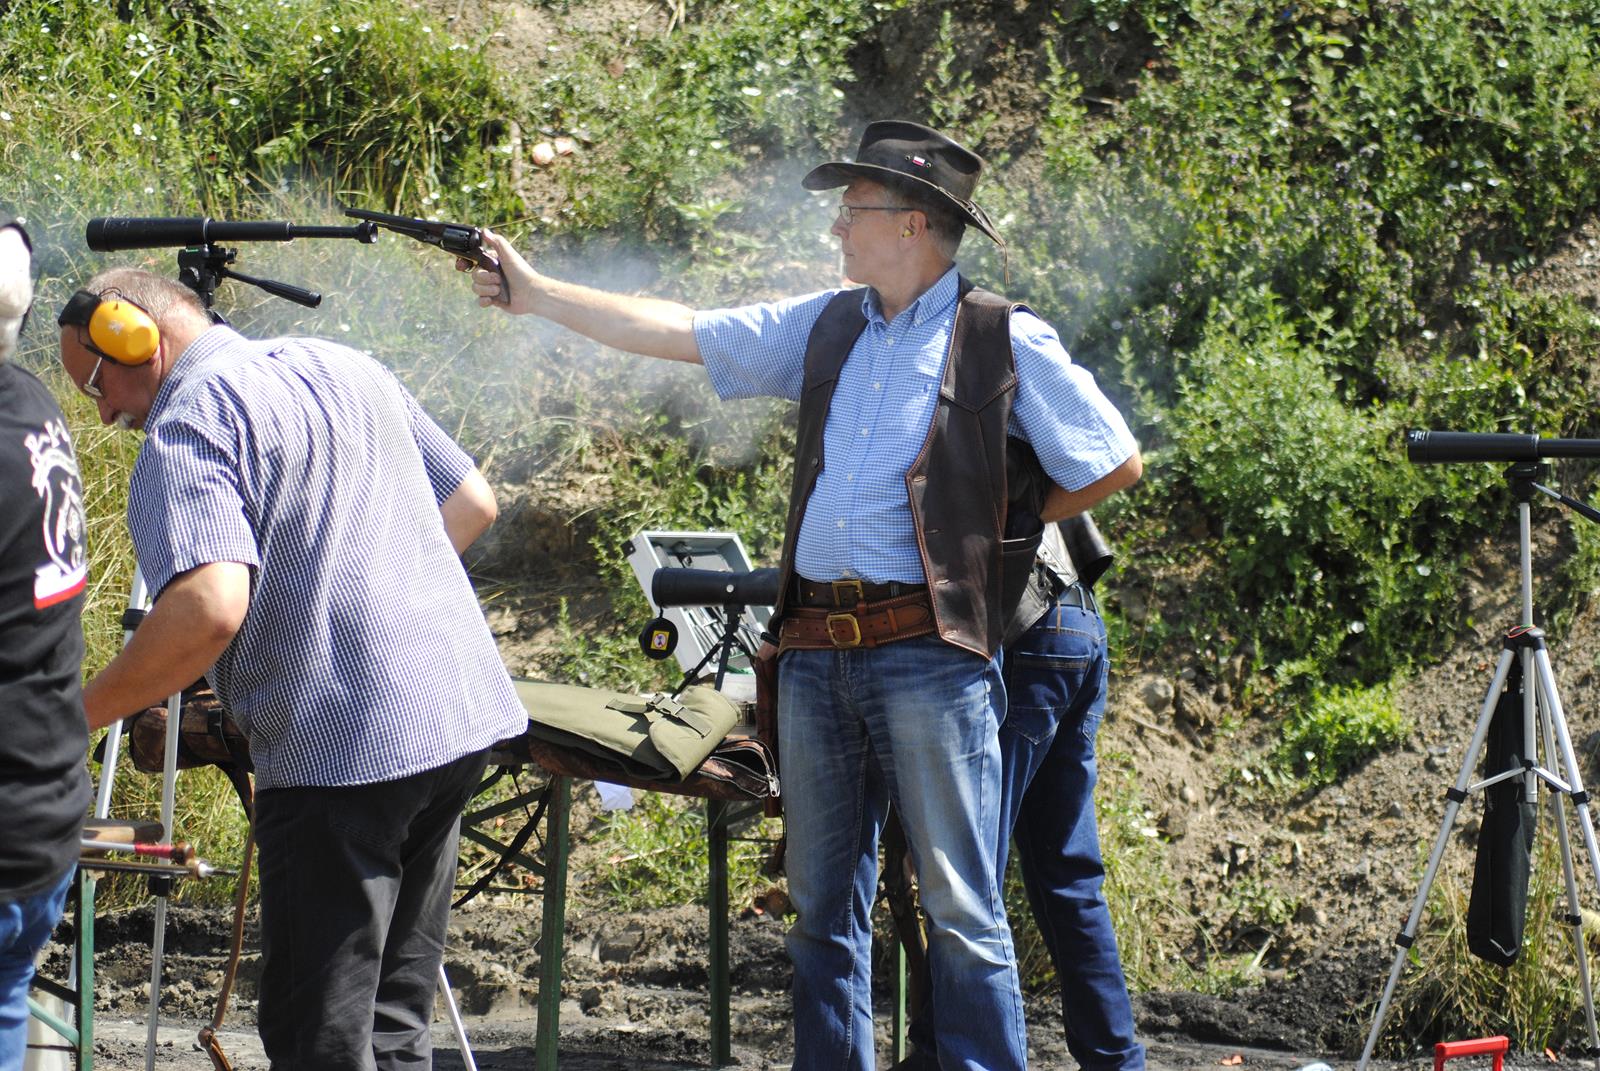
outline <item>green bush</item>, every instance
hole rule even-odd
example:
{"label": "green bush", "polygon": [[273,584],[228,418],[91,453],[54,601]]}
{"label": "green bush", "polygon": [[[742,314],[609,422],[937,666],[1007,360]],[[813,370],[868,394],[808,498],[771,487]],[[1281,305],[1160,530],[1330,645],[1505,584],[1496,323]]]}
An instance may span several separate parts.
{"label": "green bush", "polygon": [[[1173,636],[1268,652],[1258,663],[1309,659],[1317,674],[1380,681],[1445,638],[1461,555],[1510,515],[1492,470],[1449,465],[1407,474],[1399,436],[1405,427],[1592,435],[1591,315],[1538,295],[1516,279],[1516,266],[1594,205],[1595,5],[1542,2],[1525,7],[1465,0],[1413,9],[1355,2],[1272,7],[1242,1],[1188,9],[1164,22],[1139,90],[1121,108],[1090,110],[1069,68],[1047,61],[1045,120],[1038,128],[1047,182],[991,195],[1012,220],[1016,293],[1061,327],[1071,350],[1128,402],[1147,452],[1147,486],[1128,498],[1148,510],[1170,502],[1202,516],[1119,512],[1132,538],[1123,577],[1177,571],[1199,587]],[[1098,3],[1063,23],[1060,56],[1127,14]],[[1194,553],[1223,565],[1218,572],[1178,563],[1177,545],[1198,528],[1209,530]],[[1570,565],[1582,591],[1596,587],[1592,555]]]}
{"label": "green bush", "polygon": [[[32,164],[19,170],[30,181],[0,196],[16,204],[79,201],[98,184],[75,181],[84,173],[138,177],[119,199],[87,214],[173,215],[202,210],[219,214],[308,178],[331,182],[341,194],[424,210],[443,200],[475,217],[498,216],[512,205],[502,142],[508,106],[484,51],[486,42],[460,42],[414,9],[371,0],[347,0],[334,8],[304,0],[223,0],[179,6],[135,5],[126,20],[111,6],[86,0],[24,0],[9,5],[0,21],[0,59],[9,73],[1,98],[11,127],[7,156]],[[44,173],[80,173],[46,183]]]}
{"label": "green bush", "polygon": [[1212,518],[1217,553],[1224,564],[1222,611],[1236,632],[1254,644],[1268,663],[1291,658],[1312,659],[1324,673],[1345,662],[1363,672],[1381,672],[1417,647],[1410,634],[1441,617],[1455,597],[1453,562],[1423,558],[1409,537],[1429,490],[1415,470],[1398,462],[1399,421],[1382,406],[1352,407],[1342,401],[1340,378],[1325,348],[1303,342],[1276,296],[1259,289],[1213,308],[1208,327],[1181,381],[1171,423],[1179,473],[1190,483]]}
{"label": "green bush", "polygon": [[1334,783],[1361,762],[1405,739],[1408,725],[1397,704],[1392,686],[1386,684],[1368,688],[1337,688],[1322,692],[1297,706],[1286,716],[1277,760],[1300,777],[1306,786],[1314,788]]}
{"label": "green bush", "polygon": [[[860,4],[845,0],[760,0],[756,2],[697,6],[687,26],[669,36],[626,39],[623,58],[594,38],[558,55],[540,81],[519,87],[528,119],[540,128],[580,132],[592,148],[562,173],[567,196],[556,219],[576,229],[628,228],[652,237],[714,244],[728,240],[729,228],[718,220],[748,211],[761,221],[769,219],[769,206],[743,204],[728,183],[734,173],[795,151],[813,152],[817,143],[836,139],[844,85],[854,77],[847,62],[849,44],[894,4]],[[758,236],[771,225],[750,227]]]}

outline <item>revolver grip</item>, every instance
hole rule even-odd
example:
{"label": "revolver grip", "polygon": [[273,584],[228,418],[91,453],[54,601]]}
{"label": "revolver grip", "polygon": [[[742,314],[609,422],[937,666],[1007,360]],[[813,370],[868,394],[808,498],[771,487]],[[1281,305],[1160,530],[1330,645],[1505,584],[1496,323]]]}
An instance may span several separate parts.
{"label": "revolver grip", "polygon": [[508,281],[498,258],[493,252],[486,248],[480,246],[473,254],[473,258],[480,267],[499,275],[499,291],[495,298],[496,303],[503,305],[508,305],[510,301],[510,293]]}

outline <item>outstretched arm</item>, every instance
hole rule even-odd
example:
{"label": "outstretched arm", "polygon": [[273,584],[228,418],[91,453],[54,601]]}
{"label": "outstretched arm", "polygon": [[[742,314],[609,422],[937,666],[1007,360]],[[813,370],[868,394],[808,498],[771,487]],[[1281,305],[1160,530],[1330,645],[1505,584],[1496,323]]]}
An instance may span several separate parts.
{"label": "outstretched arm", "polygon": [[1118,467],[1099,479],[1076,491],[1068,491],[1058,485],[1051,487],[1041,512],[1044,522],[1056,522],[1089,510],[1112,494],[1131,486],[1142,476],[1142,458],[1136,451]]}
{"label": "outstretched arm", "polygon": [[[693,332],[693,310],[679,303],[648,297],[613,293],[559,280],[539,273],[501,236],[485,228],[482,238],[495,249],[510,293],[509,304],[500,304],[501,275],[481,268],[472,272],[472,285],[481,306],[495,306],[515,314],[536,314],[608,346],[637,354],[692,363],[702,363]],[[471,268],[471,262],[458,260],[458,267]]]}

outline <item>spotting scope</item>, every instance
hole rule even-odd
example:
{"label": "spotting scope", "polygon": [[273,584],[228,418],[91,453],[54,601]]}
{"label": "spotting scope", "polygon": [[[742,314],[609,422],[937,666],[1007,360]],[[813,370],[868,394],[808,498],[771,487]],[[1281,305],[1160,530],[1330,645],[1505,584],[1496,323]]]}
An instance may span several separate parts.
{"label": "spotting scope", "polygon": [[696,606],[775,606],[778,601],[778,568],[770,567],[739,573],[710,569],[665,567],[654,571],[651,583],[651,596],[657,607]]}
{"label": "spotting scope", "polygon": [[1600,440],[1590,439],[1542,438],[1531,434],[1483,433],[1419,430],[1406,431],[1407,458],[1413,463],[1476,462],[1530,462],[1550,458],[1600,458]]}

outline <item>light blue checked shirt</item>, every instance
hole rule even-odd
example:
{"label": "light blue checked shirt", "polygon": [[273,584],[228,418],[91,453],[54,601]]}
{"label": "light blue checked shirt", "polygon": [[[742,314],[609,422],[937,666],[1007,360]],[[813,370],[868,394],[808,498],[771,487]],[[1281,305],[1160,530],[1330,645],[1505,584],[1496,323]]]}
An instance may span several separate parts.
{"label": "light blue checked shirt", "polygon": [[[949,349],[958,296],[958,273],[954,267],[890,323],[884,320],[875,292],[864,288],[863,310],[868,322],[840,372],[825,425],[823,467],[802,521],[796,549],[796,570],[813,581],[855,577],[872,582],[925,582],[904,477],[926,440]],[[1071,361],[1054,330],[1032,313],[1019,309],[1010,319],[1012,346],[1019,381],[1009,431],[1032,444],[1046,472],[1060,486],[1075,491],[1112,472],[1138,449],[1124,419],[1096,385],[1091,373]],[[694,335],[713,387],[723,399],[771,395],[798,401],[803,386],[805,343],[834,290],[767,304],[696,313]]]}
{"label": "light blue checked shirt", "polygon": [[252,567],[252,601],[240,631],[207,676],[247,732],[259,788],[351,785],[391,780],[438,766],[524,731],[527,718],[506,673],[467,576],[447,537],[438,507],[473,469],[473,463],[423,411],[389,371],[362,353],[312,338],[249,341],[227,327],[213,327],[186,348],[155,398],[131,483],[127,522],[150,590],[159,592],[175,576],[206,563],[237,562]]}

